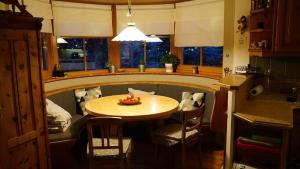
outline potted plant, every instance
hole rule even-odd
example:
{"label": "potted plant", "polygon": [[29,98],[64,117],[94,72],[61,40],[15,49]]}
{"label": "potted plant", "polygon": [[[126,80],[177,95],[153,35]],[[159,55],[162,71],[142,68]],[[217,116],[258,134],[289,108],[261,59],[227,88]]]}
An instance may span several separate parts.
{"label": "potted plant", "polygon": [[145,64],[144,60],[140,60],[138,67],[139,65],[139,72],[145,72]]}
{"label": "potted plant", "polygon": [[115,73],[115,67],[112,63],[111,61],[107,61],[105,64],[106,68],[108,68],[108,72],[111,73]]}
{"label": "potted plant", "polygon": [[167,73],[174,72],[175,72],[180,60],[179,59],[178,57],[170,52],[168,53],[161,58],[160,62],[163,64],[165,64],[166,71]]}

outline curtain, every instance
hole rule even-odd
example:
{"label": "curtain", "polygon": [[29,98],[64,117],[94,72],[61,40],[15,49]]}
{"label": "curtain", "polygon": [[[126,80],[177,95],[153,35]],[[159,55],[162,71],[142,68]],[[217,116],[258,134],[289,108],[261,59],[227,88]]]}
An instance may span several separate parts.
{"label": "curtain", "polygon": [[148,35],[154,34],[157,35],[163,35],[174,34],[174,26],[175,12],[174,5],[172,4],[162,4],[160,5],[136,5],[132,6],[132,20],[130,20],[127,16],[128,10],[128,6],[126,5],[118,5],[117,8],[117,32],[119,33],[126,27],[128,22],[134,22],[136,23],[136,27],[138,28],[144,33]]}
{"label": "curtain", "polygon": [[224,22],[224,0],[194,0],[196,1],[191,1],[179,3],[176,3],[175,26],[175,46],[180,47],[203,46],[223,46]]}
{"label": "curtain", "polygon": [[54,29],[55,35],[60,36],[77,36],[100,37],[107,37],[112,36],[112,13],[110,5],[101,5],[87,4],[66,2],[56,1],[52,1],[53,7]]}

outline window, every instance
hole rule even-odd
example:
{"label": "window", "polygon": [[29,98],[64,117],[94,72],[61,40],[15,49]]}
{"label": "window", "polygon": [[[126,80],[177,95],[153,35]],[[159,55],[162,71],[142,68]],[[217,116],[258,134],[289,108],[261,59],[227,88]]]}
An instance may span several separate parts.
{"label": "window", "polygon": [[121,67],[124,68],[137,68],[139,63],[142,59],[143,62],[145,56],[146,60],[146,67],[149,68],[160,68],[164,67],[164,65],[160,63],[160,61],[161,57],[170,51],[170,38],[168,37],[160,37],[163,42],[146,42],[148,43],[142,42],[121,42],[120,47],[120,51]]}
{"label": "window", "polygon": [[140,61],[143,60],[144,60],[144,42],[138,41],[133,41],[131,42],[121,42],[120,45],[120,50],[121,68],[137,68]]}
{"label": "window", "polygon": [[190,65],[210,66],[217,67],[222,67],[223,49],[223,47],[184,47],[183,50],[183,64]]}
{"label": "window", "polygon": [[42,50],[43,66],[43,70],[48,70],[48,55],[47,40],[47,34],[45,33],[41,33],[42,41],[41,39],[42,43]]}
{"label": "window", "polygon": [[87,39],[86,42],[86,52],[87,64],[87,68],[88,70],[103,69],[105,68],[105,64],[108,60],[108,44],[107,39]]}
{"label": "window", "polygon": [[203,66],[212,66],[221,67],[222,65],[223,51],[223,47],[203,47],[202,50],[202,58]]}
{"label": "window", "polygon": [[160,59],[166,54],[170,51],[170,38],[168,37],[160,37],[160,39],[164,42],[151,42],[147,43],[146,54],[146,67],[151,68],[160,68],[164,67],[164,65],[160,63]]}
{"label": "window", "polygon": [[190,65],[200,65],[200,47],[187,47],[183,48],[183,64]]}
{"label": "window", "polygon": [[101,69],[105,68],[105,63],[107,62],[108,58],[108,48],[107,39],[103,38],[92,38],[88,39],[78,38],[65,38],[66,43],[58,43],[58,50],[59,58],[60,70],[69,71],[92,70],[97,69]]}

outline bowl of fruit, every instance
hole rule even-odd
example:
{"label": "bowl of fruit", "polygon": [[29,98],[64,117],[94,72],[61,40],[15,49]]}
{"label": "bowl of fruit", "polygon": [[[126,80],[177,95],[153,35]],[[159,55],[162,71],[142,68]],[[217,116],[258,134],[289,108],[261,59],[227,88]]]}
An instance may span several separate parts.
{"label": "bowl of fruit", "polygon": [[119,101],[120,104],[126,105],[130,105],[139,104],[140,102],[140,97],[136,96],[133,95],[133,94],[130,94],[126,95],[123,99],[122,97]]}

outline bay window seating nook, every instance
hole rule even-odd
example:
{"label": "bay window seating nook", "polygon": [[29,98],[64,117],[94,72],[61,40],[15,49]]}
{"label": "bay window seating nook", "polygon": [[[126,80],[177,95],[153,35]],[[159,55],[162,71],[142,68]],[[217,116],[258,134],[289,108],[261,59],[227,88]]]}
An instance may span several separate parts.
{"label": "bay window seating nook", "polygon": [[[48,138],[50,146],[51,160],[53,168],[70,168],[69,165],[76,169],[78,164],[83,157],[86,157],[86,148],[87,138],[86,133],[84,128],[87,118],[82,115],[82,110],[77,102],[77,98],[75,96],[75,90],[85,88],[85,87],[75,87],[69,90],[62,91],[54,93],[50,93],[47,98],[60,106],[71,114],[72,118],[70,127],[66,131],[62,133],[51,134],[51,133],[48,134]],[[203,117],[203,121],[202,125],[209,126],[211,119],[212,113],[214,109],[215,100],[215,96],[214,90],[204,86],[193,86],[181,84],[162,82],[164,83],[156,82],[123,82],[125,83],[99,84],[93,84],[86,86],[86,88],[95,88],[95,86],[100,86],[101,92],[102,97],[113,95],[123,94],[127,94],[129,93],[128,89],[131,88],[136,90],[140,90],[153,93],[164,96],[170,97],[180,102],[182,98],[182,92],[187,91],[194,93],[198,93],[201,92],[205,93],[205,97],[203,99],[205,103],[205,108]]]}
{"label": "bay window seating nook", "polygon": [[[88,139],[87,152],[89,160],[89,165],[91,169],[97,168],[97,166],[101,166],[101,168],[106,168],[103,166],[110,165],[116,165],[121,169],[130,168],[130,157],[132,149],[132,143],[130,138],[123,138],[122,131],[122,119],[118,117],[90,117],[87,121],[87,129]],[[119,162],[114,162],[117,160]],[[99,130],[92,130],[97,129]]]}

